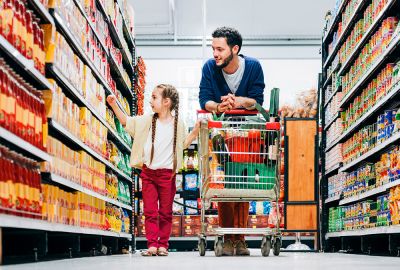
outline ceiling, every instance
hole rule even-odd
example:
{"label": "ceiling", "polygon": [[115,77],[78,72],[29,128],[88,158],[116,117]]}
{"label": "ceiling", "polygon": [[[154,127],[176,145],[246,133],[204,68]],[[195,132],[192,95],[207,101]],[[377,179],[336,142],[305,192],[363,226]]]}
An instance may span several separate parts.
{"label": "ceiling", "polygon": [[[245,40],[260,40],[299,39],[303,40],[314,39],[320,39],[324,23],[324,18],[327,10],[333,8],[335,0],[278,0],[204,0],[206,7],[206,35],[209,36],[216,27],[225,25],[237,28]],[[137,40],[146,40],[150,41],[174,39],[179,42],[201,39],[203,35],[203,17],[202,8],[203,0],[129,0],[135,11],[134,17],[135,33]]]}

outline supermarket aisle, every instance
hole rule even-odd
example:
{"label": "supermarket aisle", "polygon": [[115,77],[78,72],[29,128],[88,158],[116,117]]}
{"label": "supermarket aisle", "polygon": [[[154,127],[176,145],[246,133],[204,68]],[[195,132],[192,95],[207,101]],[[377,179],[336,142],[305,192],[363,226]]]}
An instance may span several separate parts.
{"label": "supermarket aisle", "polygon": [[40,263],[0,267],[5,270],[23,270],[27,269],[32,270],[54,270],[74,269],[87,270],[91,269],[102,270],[117,270],[132,269],[139,270],[143,269],[147,270],[158,269],[172,270],[181,269],[199,270],[216,269],[227,269],[231,270],[240,269],[269,269],[305,269],[309,270],[318,269],[331,270],[329,269],[341,270],[354,269],[355,266],[362,270],[371,269],[377,269],[382,268],[386,270],[399,268],[400,258],[386,257],[378,257],[358,255],[313,253],[283,253],[278,257],[261,257],[258,250],[251,250],[251,251],[251,257],[222,257],[218,258],[214,257],[213,252],[208,252],[205,257],[199,257],[198,252],[183,252],[171,253],[169,257],[141,257],[140,254],[89,258],[74,259]]}

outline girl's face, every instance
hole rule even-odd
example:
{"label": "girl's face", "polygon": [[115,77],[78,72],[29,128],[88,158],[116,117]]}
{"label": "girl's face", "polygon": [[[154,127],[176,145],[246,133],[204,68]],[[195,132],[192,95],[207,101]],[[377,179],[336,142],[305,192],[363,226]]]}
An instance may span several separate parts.
{"label": "girl's face", "polygon": [[155,88],[152,93],[151,99],[150,100],[150,104],[153,111],[153,112],[158,113],[160,113],[165,110],[169,110],[170,104],[171,103],[169,98],[165,98],[165,100],[162,96],[162,92],[163,90],[159,88]]}

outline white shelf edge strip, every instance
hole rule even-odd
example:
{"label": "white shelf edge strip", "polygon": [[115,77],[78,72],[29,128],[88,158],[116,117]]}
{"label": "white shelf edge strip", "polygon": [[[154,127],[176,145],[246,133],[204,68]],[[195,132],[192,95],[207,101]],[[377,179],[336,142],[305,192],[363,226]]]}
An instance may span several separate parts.
{"label": "white shelf edge strip", "polygon": [[379,144],[379,146],[375,147],[364,154],[355,160],[348,164],[343,166],[339,171],[340,172],[344,172],[348,169],[352,167],[353,167],[359,163],[360,163],[372,155],[382,150],[391,144],[395,142],[400,139],[400,132],[398,132],[382,143]]}
{"label": "white shelf edge strip", "polygon": [[95,235],[109,236],[114,237],[126,238],[131,239],[131,235],[127,233],[120,233],[82,227],[48,222],[48,221],[15,216],[3,214],[0,214],[0,227],[8,227],[26,229],[39,230],[59,232],[75,233]]}
{"label": "white shelf edge strip", "polygon": [[51,180],[58,183],[84,193],[91,196],[113,204],[115,205],[132,211],[132,207],[128,205],[118,201],[114,199],[109,198],[96,192],[91,190],[71,181],[60,176],[54,174],[50,174],[50,176]]}
{"label": "white shelf edge strip", "polygon": [[50,161],[52,160],[51,156],[47,153],[45,152],[21,138],[9,131],[1,127],[0,128],[0,137],[15,145],[24,150],[41,159],[45,161]]}
{"label": "white shelf edge strip", "polygon": [[34,66],[33,60],[29,60],[27,59],[12,45],[2,36],[0,34],[0,46],[4,48],[4,50],[8,51],[8,53],[12,55],[15,60],[27,71],[31,73],[31,77],[32,76],[48,89],[51,89],[52,87],[49,82]]}
{"label": "white shelf edge strip", "polygon": [[330,61],[333,55],[336,55],[336,51],[339,49],[339,45],[343,45],[341,44],[344,38],[344,36],[348,36],[351,32],[346,34],[347,35],[343,34],[348,31],[350,26],[351,25],[352,25],[356,15],[358,14],[360,9],[364,4],[365,1],[366,3],[366,0],[362,0],[359,4],[355,9],[349,20],[347,25],[346,25],[345,29],[342,30],[342,34],[339,38],[335,46],[332,51],[332,52],[324,64],[324,68],[326,68],[327,65]]}
{"label": "white shelf edge strip", "polygon": [[133,181],[126,175],[107,160],[94,150],[92,149],[84,143],[74,135],[59,124],[56,122],[52,120],[51,122],[53,127],[71,139],[77,144],[84,150],[97,159],[119,174],[122,177],[131,182]]}
{"label": "white shelf edge strip", "polygon": [[395,88],[391,90],[390,93],[385,96],[380,100],[366,113],[360,118],[339,137],[339,141],[346,137],[351,133],[360,125],[373,114],[382,106],[387,102],[394,96],[400,92],[400,82],[393,87]]}
{"label": "white shelf edge strip", "polygon": [[329,35],[330,37],[330,34],[333,28],[339,20],[339,16],[341,16],[342,12],[344,7],[347,2],[347,0],[343,0],[340,5],[338,11],[336,15],[332,20],[332,23],[331,23],[329,28],[326,33],[327,33],[323,39],[324,43]]}
{"label": "white shelf edge strip", "polygon": [[59,69],[59,68],[53,65],[52,68],[54,73],[58,76],[60,80],[62,80],[64,84],[66,84],[70,92],[71,90],[76,97],[76,98],[80,100],[100,122],[104,125],[113,136],[118,139],[121,144],[125,146],[125,147],[129,152],[130,154],[131,150],[127,144],[121,139],[111,127],[105,119],[98,114],[98,113],[87,101],[77,90],[62,73]]}
{"label": "white shelf edge strip", "polygon": [[[65,24],[63,17],[59,14],[57,10],[54,10],[54,15],[57,21],[61,26],[68,37],[75,46],[79,52],[80,56],[80,58],[84,60],[87,64],[96,78],[103,86],[109,94],[113,93],[105,80],[94,65],[92,61],[88,59],[88,57],[81,46],[76,40],[73,34],[69,30]],[[122,111],[129,115],[129,113],[125,111],[125,109],[117,99],[117,104],[118,104]]]}
{"label": "white shelf edge strip", "polygon": [[358,195],[347,198],[344,199],[339,202],[339,205],[343,205],[348,203],[355,202],[359,201],[359,200],[367,198],[373,195],[381,193],[392,187],[399,185],[400,185],[400,180],[396,180],[396,181],[391,182],[384,185],[380,186],[368,191]]}
{"label": "white shelf edge strip", "polygon": [[376,18],[369,28],[364,34],[362,38],[352,52],[346,61],[342,66],[338,74],[340,76],[344,70],[349,64],[354,56],[359,50],[362,45],[366,40],[366,39],[370,38],[370,35],[372,31],[376,26],[377,23],[384,17],[385,13],[389,10],[392,5],[397,0],[390,0],[390,2],[386,4],[386,6],[384,8]]}
{"label": "white shelf edge strip", "polygon": [[333,197],[327,198],[325,201],[325,203],[327,203],[340,200],[340,196],[335,196]]}
{"label": "white shelf edge strip", "polygon": [[386,226],[357,230],[334,232],[327,233],[325,236],[326,239],[335,237],[348,236],[359,236],[366,235],[381,234],[385,234],[400,233],[400,225],[393,225],[391,226]]}
{"label": "white shelf edge strip", "polygon": [[398,44],[400,40],[400,33],[397,33],[397,34],[392,40],[389,47],[386,50],[364,74],[364,75],[352,88],[343,98],[339,106],[341,107],[350,100],[351,97],[358,89],[370,76],[384,61],[387,56],[391,53]]}

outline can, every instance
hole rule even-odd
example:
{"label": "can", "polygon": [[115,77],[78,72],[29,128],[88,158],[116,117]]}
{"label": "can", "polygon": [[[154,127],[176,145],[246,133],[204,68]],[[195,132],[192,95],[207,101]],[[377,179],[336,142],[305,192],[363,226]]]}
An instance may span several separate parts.
{"label": "can", "polygon": [[384,113],[384,122],[385,126],[387,126],[393,123],[392,121],[393,117],[393,110],[386,110]]}

